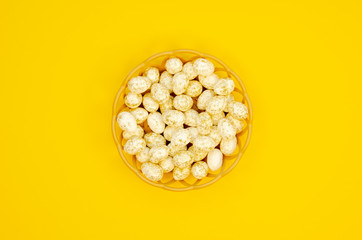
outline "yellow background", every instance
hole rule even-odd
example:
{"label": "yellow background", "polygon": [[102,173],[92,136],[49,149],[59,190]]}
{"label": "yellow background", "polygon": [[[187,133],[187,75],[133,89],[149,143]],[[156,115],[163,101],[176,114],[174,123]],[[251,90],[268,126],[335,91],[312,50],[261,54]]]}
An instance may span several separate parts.
{"label": "yellow background", "polygon": [[[22,1],[0,0],[0,239],[248,239],[334,239],[353,240],[362,239],[362,112],[362,1],[351,1],[201,1]],[[188,48],[211,54],[223,60],[243,79],[255,110],[252,140],[242,160],[231,173],[210,187],[201,190],[177,193],[155,188],[143,182],[121,161],[111,135],[111,111],[114,98],[122,80],[132,68],[154,53],[181,48]]]}

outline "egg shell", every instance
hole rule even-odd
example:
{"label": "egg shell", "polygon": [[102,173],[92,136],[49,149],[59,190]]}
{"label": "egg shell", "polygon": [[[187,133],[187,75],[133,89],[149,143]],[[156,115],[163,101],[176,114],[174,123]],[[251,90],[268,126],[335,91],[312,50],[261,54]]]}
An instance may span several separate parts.
{"label": "egg shell", "polygon": [[207,161],[208,167],[209,167],[211,171],[216,171],[222,166],[223,162],[223,156],[222,152],[218,149],[214,149],[210,151],[207,156]]}
{"label": "egg shell", "polygon": [[173,99],[174,99],[171,95],[168,100],[165,102],[161,104],[160,105],[159,107],[162,114],[166,112],[167,110],[171,110],[175,109],[173,107]]}
{"label": "egg shell", "polygon": [[211,115],[212,121],[213,121],[213,125],[217,126],[218,124],[218,122],[220,119],[225,117],[225,113],[222,111],[216,114]]}
{"label": "egg shell", "polygon": [[227,101],[227,97],[225,96],[215,96],[211,98],[206,107],[206,112],[207,112],[211,115],[213,115],[221,113],[223,111],[227,104],[226,99]]}
{"label": "egg shell", "polygon": [[160,104],[164,103],[170,98],[170,94],[168,89],[163,85],[159,83],[154,83],[151,87],[151,94],[152,98]]}
{"label": "egg shell", "polygon": [[200,96],[198,97],[197,102],[197,108],[201,110],[205,110],[207,106],[207,105],[211,99],[211,98],[215,96],[215,93],[211,90],[204,90],[206,91],[202,92]]}
{"label": "egg shell", "polygon": [[157,111],[159,107],[159,103],[155,100],[152,97],[151,93],[148,93],[143,96],[143,106],[148,112],[152,113]]}
{"label": "egg shell", "polygon": [[129,154],[131,155],[135,155],[140,152],[143,151],[146,146],[146,143],[144,139],[136,136],[133,136],[128,140],[124,146],[124,151]]}
{"label": "egg shell", "polygon": [[182,168],[175,167],[174,171],[173,172],[173,178],[178,181],[186,179],[190,174],[191,170],[190,172],[190,167]]}
{"label": "egg shell", "polygon": [[170,156],[174,157],[176,153],[180,152],[178,151],[183,151],[187,150],[187,146],[186,145],[178,146],[175,145],[171,143],[166,146],[169,148],[169,156]]}
{"label": "egg shell", "polygon": [[230,120],[226,118],[223,118],[219,120],[218,125],[218,131],[222,138],[231,138],[235,136],[236,134],[236,130],[234,126],[232,124]]}
{"label": "egg shell", "polygon": [[141,165],[141,170],[143,174],[144,174],[146,178],[152,181],[154,181],[156,182],[162,179],[163,175],[163,169],[158,165],[150,162],[146,162]]}
{"label": "egg shell", "polygon": [[203,76],[201,75],[197,78],[199,78],[199,82],[206,88],[212,90],[219,79],[219,77],[214,73],[212,74],[207,76]]}
{"label": "egg shell", "polygon": [[145,146],[144,150],[136,154],[136,157],[137,161],[141,162],[142,163],[149,161],[150,157],[149,152],[150,148],[146,147]]}
{"label": "egg shell", "polygon": [[182,127],[185,121],[185,117],[183,112],[176,110],[167,110],[166,112],[162,114],[163,120],[167,125],[172,126]]}
{"label": "egg shell", "polygon": [[200,161],[193,164],[191,170],[192,175],[197,179],[201,179],[207,176],[209,167],[208,168],[208,164],[202,161]]}
{"label": "egg shell", "polygon": [[173,134],[182,127],[168,126],[167,126],[164,131],[163,134],[164,138],[168,141],[171,141]]}
{"label": "egg shell", "polygon": [[142,123],[147,119],[148,115],[148,111],[143,108],[139,107],[137,108],[136,108],[130,111],[131,114],[135,117],[136,121],[137,124],[141,124]]}
{"label": "egg shell", "polygon": [[190,142],[191,138],[190,132],[186,129],[178,129],[172,136],[171,143],[177,146],[182,146],[186,145]]}
{"label": "egg shell", "polygon": [[159,164],[163,170],[164,174],[165,173],[171,172],[174,168],[173,158],[169,156],[170,157],[168,157],[164,160],[159,163]]}
{"label": "egg shell", "polygon": [[234,137],[227,139],[222,138],[220,145],[220,149],[223,154],[227,156],[229,156],[233,154],[236,148],[237,144],[237,139],[234,135]]}
{"label": "egg shell", "polygon": [[234,90],[235,86],[235,84],[233,80],[228,78],[221,78],[223,79],[219,79],[219,81],[214,85],[214,89],[213,89],[216,94],[220,95],[224,95],[224,96],[228,95]]}
{"label": "egg shell", "polygon": [[185,112],[185,124],[189,126],[196,127],[197,127],[197,121],[199,113],[195,110],[194,109],[190,109],[186,111]]}
{"label": "egg shell", "polygon": [[142,95],[140,94],[138,94],[130,92],[131,93],[129,93],[125,96],[125,100],[124,100],[127,107],[132,108],[137,108],[142,102]]}
{"label": "egg shell", "polygon": [[185,93],[186,90],[188,86],[189,82],[185,73],[179,72],[181,73],[178,73],[173,76],[172,85],[172,89],[175,94],[178,95]]}
{"label": "egg shell", "polygon": [[168,59],[165,64],[165,67],[167,71],[171,74],[175,74],[181,71],[182,71],[183,65],[182,61],[178,58],[175,57]]}
{"label": "egg shell", "polygon": [[208,152],[209,151],[200,151],[200,150],[195,148],[195,146],[192,146],[187,150],[192,153],[192,158],[194,162],[200,161],[204,159],[207,156]]}
{"label": "egg shell", "polygon": [[150,133],[146,133],[144,136],[144,138],[148,147],[151,148],[155,146],[165,145],[166,143],[166,142],[165,138],[161,135],[157,133],[151,132]]}
{"label": "egg shell", "polygon": [[175,98],[173,100],[173,105],[176,110],[182,111],[184,112],[190,109],[191,109],[192,105],[193,105],[193,101],[191,97],[190,96],[181,94],[182,95],[175,96]]}
{"label": "egg shell", "polygon": [[248,110],[247,106],[240,102],[236,101],[233,101],[228,104],[228,110],[231,115],[236,119],[240,120],[245,119],[248,117]]}
{"label": "egg shell", "polygon": [[158,112],[153,112],[155,113],[151,113],[148,115],[147,122],[151,130],[156,133],[160,133],[159,134],[163,132],[165,128],[165,123],[164,123],[162,115]]}
{"label": "egg shell", "polygon": [[214,71],[214,65],[208,60],[204,58],[199,58],[195,60],[193,64],[194,70],[198,75],[201,75],[206,76],[211,75]]}
{"label": "egg shell", "polygon": [[137,123],[135,117],[130,113],[126,111],[122,111],[124,112],[120,112],[117,117],[117,122],[120,128],[125,131],[133,132],[137,130]]}
{"label": "egg shell", "polygon": [[183,150],[176,153],[173,158],[174,164],[176,167],[180,168],[184,168],[189,167],[192,163],[193,161],[190,154],[187,150]]}
{"label": "egg shell", "polygon": [[122,135],[125,140],[126,138],[126,140],[132,137],[133,136],[137,136],[142,138],[144,134],[144,131],[142,127],[138,125],[137,126],[136,131],[131,132],[129,131],[123,131]]}
{"label": "egg shell", "polygon": [[192,62],[188,62],[183,65],[182,72],[185,73],[188,79],[191,80],[197,77],[197,74],[194,69],[193,64]]}
{"label": "egg shell", "polygon": [[194,141],[193,146],[194,146],[196,151],[203,151],[203,152],[207,151],[207,152],[213,149],[215,145],[215,143],[213,139],[211,137],[207,136],[198,136]]}
{"label": "egg shell", "polygon": [[156,146],[151,148],[149,152],[150,157],[149,161],[153,163],[158,163],[167,158],[168,156],[169,150],[167,146],[163,145],[159,146]]}
{"label": "egg shell", "polygon": [[190,81],[186,89],[186,95],[190,96],[191,97],[198,97],[202,92],[203,88],[200,82],[193,80],[195,81]]}
{"label": "egg shell", "polygon": [[150,67],[146,69],[143,75],[149,79],[153,83],[155,83],[159,81],[159,75],[160,77],[159,70],[159,69],[155,67]]}
{"label": "egg shell", "polygon": [[128,89],[132,92],[138,94],[140,94],[148,90],[150,87],[152,83],[151,80],[146,77],[142,76],[138,76],[130,79],[127,84]]}

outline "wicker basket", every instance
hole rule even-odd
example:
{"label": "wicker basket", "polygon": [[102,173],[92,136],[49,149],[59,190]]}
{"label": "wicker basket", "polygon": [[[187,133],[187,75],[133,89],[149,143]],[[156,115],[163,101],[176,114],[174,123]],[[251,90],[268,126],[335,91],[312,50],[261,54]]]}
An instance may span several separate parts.
{"label": "wicker basket", "polygon": [[[244,86],[239,77],[228,67],[220,60],[212,56],[192,50],[176,50],[156,54],[149,58],[131,71],[123,82],[116,96],[114,103],[113,110],[112,125],[113,137],[121,157],[128,167],[144,181],[154,186],[173,191],[183,191],[202,188],[208,186],[227,174],[236,166],[246,149],[250,139],[252,122],[252,110],[250,102]],[[245,129],[237,135],[238,145],[232,156],[224,156],[224,161],[223,165],[218,171],[209,173],[208,176],[200,180],[196,179],[191,175],[182,181],[175,181],[172,177],[172,173],[166,173],[161,181],[157,182],[153,182],[147,179],[141,172],[140,168],[141,164],[137,161],[135,157],[124,152],[123,147],[126,141],[122,137],[121,130],[118,126],[116,119],[118,112],[127,108],[124,102],[124,98],[128,91],[126,87],[127,83],[131,78],[142,74],[147,67],[151,66],[158,67],[162,72],[164,69],[164,64],[166,60],[172,56],[180,58],[183,62],[190,61],[200,57],[206,58],[214,64],[216,73],[221,77],[228,77],[234,80],[235,84],[235,89],[233,93],[235,99],[244,103],[249,109],[249,116],[245,121]]]}

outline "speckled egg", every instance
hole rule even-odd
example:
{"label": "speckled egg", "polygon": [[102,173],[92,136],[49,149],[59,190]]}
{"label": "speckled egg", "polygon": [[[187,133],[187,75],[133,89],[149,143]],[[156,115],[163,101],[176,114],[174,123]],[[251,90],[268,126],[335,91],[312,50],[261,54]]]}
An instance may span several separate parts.
{"label": "speckled egg", "polygon": [[148,90],[150,87],[152,83],[151,84],[151,80],[146,77],[140,76],[135,77],[131,78],[127,84],[129,90],[134,93],[139,94],[140,94]]}
{"label": "speckled egg", "polygon": [[173,178],[178,181],[181,180],[183,180],[187,178],[190,174],[190,167],[185,168],[181,168],[175,167],[174,171],[173,172]]}
{"label": "speckled egg", "polygon": [[207,163],[203,161],[198,161],[200,162],[197,162],[192,165],[191,172],[194,177],[198,179],[201,179],[207,176],[209,167],[208,167]]}
{"label": "speckled egg", "polygon": [[119,113],[117,117],[117,122],[119,126],[122,130],[132,132],[136,131],[137,127],[137,123],[135,117],[130,113],[125,111],[120,113]]}
{"label": "speckled egg", "polygon": [[186,145],[190,142],[191,138],[190,132],[186,129],[179,128],[175,133],[174,132],[171,139],[171,143],[177,146],[181,146]]}
{"label": "speckled egg", "polygon": [[173,134],[179,130],[180,128],[181,130],[181,127],[169,126],[167,126],[164,131],[163,133],[164,137],[167,141],[171,141]]}
{"label": "speckled egg", "polygon": [[163,175],[163,169],[158,165],[150,162],[146,162],[141,165],[141,170],[143,174],[144,174],[146,178],[152,181],[154,181],[156,182],[162,179]]}
{"label": "speckled egg", "polygon": [[133,136],[128,140],[124,146],[124,151],[129,154],[132,155],[134,155],[142,151],[143,151],[146,146],[146,143],[144,139],[136,136]]}
{"label": "speckled egg", "polygon": [[212,74],[207,76],[203,76],[201,75],[198,77],[201,84],[206,88],[212,90],[219,79],[219,77],[214,73]]}
{"label": "speckled egg", "polygon": [[151,93],[148,93],[144,95],[143,100],[143,105],[146,110],[151,113],[157,111],[159,107],[159,103],[153,99]]}
{"label": "speckled egg", "polygon": [[236,134],[236,130],[229,119],[225,118],[223,118],[219,120],[218,127],[218,131],[222,138],[231,138],[235,136]]}
{"label": "speckled egg", "polygon": [[197,121],[199,113],[197,111],[193,109],[188,109],[190,110],[185,111],[185,124],[189,126],[196,127],[197,125]]}
{"label": "speckled egg", "polygon": [[185,117],[183,112],[176,110],[168,110],[164,113],[163,114],[163,120],[167,125],[172,126],[179,126],[177,127],[183,126],[183,125],[185,121]]}
{"label": "speckled egg", "polygon": [[142,95],[140,94],[138,94],[130,92],[131,93],[128,93],[125,97],[125,103],[127,107],[132,108],[137,108],[142,102]]}
{"label": "speckled egg", "polygon": [[231,115],[236,119],[240,120],[242,119],[246,119],[248,116],[248,110],[247,106],[240,102],[236,101],[233,101],[228,104],[228,110]]}
{"label": "speckled egg", "polygon": [[215,96],[211,98],[211,99],[208,103],[206,107],[206,112],[207,112],[211,115],[218,114],[222,112],[226,106],[226,100],[227,100],[225,96]]}
{"label": "speckled egg", "polygon": [[225,117],[225,113],[222,111],[216,114],[211,115],[212,121],[213,121],[213,125],[217,126],[218,124],[218,122],[220,119]]}
{"label": "speckled egg", "polygon": [[140,162],[142,163],[145,162],[149,161],[150,157],[149,152],[150,148],[146,147],[145,146],[144,150],[136,154],[136,159]]}
{"label": "speckled egg", "polygon": [[171,94],[172,91],[172,81],[173,77],[169,72],[165,71],[161,74],[159,82],[168,89]]}
{"label": "speckled egg", "polygon": [[184,111],[183,112],[188,110],[191,109],[192,105],[193,105],[193,101],[191,97],[187,95],[182,95],[184,94],[176,96],[173,100],[173,104],[174,108],[180,111]]}
{"label": "speckled egg", "polygon": [[152,83],[155,83],[159,81],[159,69],[155,67],[150,67],[146,69],[143,75],[149,79],[150,79]]}
{"label": "speckled egg", "polygon": [[165,111],[174,109],[173,106],[173,99],[174,99],[171,95],[168,100],[165,102],[159,105],[161,106],[159,106],[160,108],[161,113],[164,113]]}
{"label": "speckled egg", "polygon": [[234,137],[227,139],[222,139],[221,143],[220,144],[220,149],[223,154],[227,156],[232,155],[234,152],[236,148],[237,144],[237,139],[234,135]]}
{"label": "speckled egg", "polygon": [[211,128],[213,124],[213,122],[210,115],[206,112],[202,112],[198,115],[197,122],[197,127],[200,135],[206,135],[210,133]]}
{"label": "speckled egg", "polygon": [[211,90],[205,90],[205,91],[201,93],[202,94],[198,97],[197,104],[197,108],[201,110],[205,110],[207,106],[207,105],[211,99],[211,98],[215,96],[215,93]]}
{"label": "speckled egg", "polygon": [[174,164],[176,167],[183,168],[189,167],[192,163],[193,161],[189,152],[187,151],[180,151],[176,153],[173,158]]}
{"label": "speckled egg", "polygon": [[189,80],[195,79],[197,76],[197,74],[194,69],[193,64],[192,62],[188,62],[183,65],[182,72],[184,72]]}
{"label": "speckled egg", "polygon": [[214,86],[214,92],[219,95],[228,95],[234,90],[235,86],[235,84],[233,80],[228,78],[221,78],[223,79],[219,79],[219,80]]}
{"label": "speckled egg", "polygon": [[190,81],[186,90],[186,95],[190,96],[191,97],[198,97],[202,92],[203,88],[200,82],[198,81]]}
{"label": "speckled egg", "polygon": [[181,60],[178,58],[175,57],[168,59],[165,64],[165,67],[167,71],[171,74],[175,74],[181,71],[182,71],[183,64]]}
{"label": "speckled egg", "polygon": [[151,87],[151,94],[152,98],[158,102],[160,104],[164,103],[169,99],[170,95],[169,90],[163,85],[159,83],[154,83]]}
{"label": "speckled egg", "polygon": [[185,93],[189,83],[189,81],[187,78],[186,74],[182,72],[181,72],[179,73],[178,73],[173,76],[172,85],[172,89],[175,94],[178,95]]}
{"label": "speckled egg", "polygon": [[213,73],[214,71],[214,65],[208,60],[204,58],[199,58],[195,60],[193,64],[194,70],[198,75],[207,76]]}
{"label": "speckled egg", "polygon": [[164,160],[159,163],[159,164],[163,170],[164,174],[165,173],[171,172],[174,168],[173,158],[169,156],[170,157],[168,157]]}
{"label": "speckled egg", "polygon": [[195,147],[195,151],[203,151],[203,152],[207,151],[207,152],[213,149],[215,145],[215,143],[213,139],[211,137],[207,136],[198,136],[194,141],[193,146]]}
{"label": "speckled egg", "polygon": [[209,151],[201,151],[195,148],[195,146],[192,146],[187,150],[192,153],[192,158],[194,162],[200,161],[204,159],[207,156],[208,152]]}
{"label": "speckled egg", "polygon": [[137,107],[139,108],[136,108],[130,111],[131,114],[135,117],[136,121],[137,124],[141,124],[142,123],[147,119],[148,115],[148,111],[143,108]]}
{"label": "speckled egg", "polygon": [[162,135],[152,132],[148,133],[147,132],[144,136],[144,138],[148,147],[151,148],[155,146],[165,145],[166,144],[166,140],[165,139]]}
{"label": "speckled egg", "polygon": [[162,145],[160,146],[156,146],[151,148],[149,152],[150,158],[150,160],[149,161],[153,163],[158,163],[163,160],[167,158],[169,150],[167,146],[166,145]]}
{"label": "speckled egg", "polygon": [[144,131],[142,127],[138,125],[137,126],[136,131],[131,131],[133,132],[127,131],[123,131],[122,135],[125,140],[126,138],[126,140],[132,137],[133,136],[137,136],[142,138],[144,134]]}

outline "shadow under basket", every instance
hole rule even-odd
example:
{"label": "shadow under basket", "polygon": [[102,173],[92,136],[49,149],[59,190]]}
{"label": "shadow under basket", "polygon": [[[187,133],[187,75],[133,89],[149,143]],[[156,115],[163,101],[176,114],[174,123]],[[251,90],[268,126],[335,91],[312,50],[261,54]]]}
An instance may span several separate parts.
{"label": "shadow under basket", "polygon": [[[116,96],[113,108],[112,127],[113,137],[120,155],[126,165],[144,181],[154,186],[173,191],[183,191],[202,188],[210,185],[215,182],[228,173],[236,166],[246,149],[250,140],[252,123],[252,110],[250,102],[244,86],[239,77],[227,66],[220,60],[210,55],[191,50],[175,50],[156,54],[146,60],[130,72],[123,82]],[[172,173],[165,173],[161,181],[155,182],[148,180],[142,173],[140,169],[141,165],[134,156],[124,152],[123,147],[126,142],[122,137],[122,130],[118,127],[117,120],[118,113],[127,108],[124,102],[124,98],[128,91],[126,87],[129,80],[133,77],[141,75],[147,68],[152,66],[159,68],[161,72],[165,70],[164,65],[166,61],[171,57],[178,57],[184,62],[191,61],[201,57],[207,59],[213,63],[215,67],[215,73],[220,77],[228,77],[235,81],[235,88],[233,94],[236,100],[245,104],[249,110],[249,117],[245,119],[243,131],[236,136],[238,141],[237,148],[231,156],[224,156],[223,166],[218,170],[214,172],[210,172],[206,177],[200,180],[196,179],[192,175],[181,181],[175,181],[172,176]]]}

